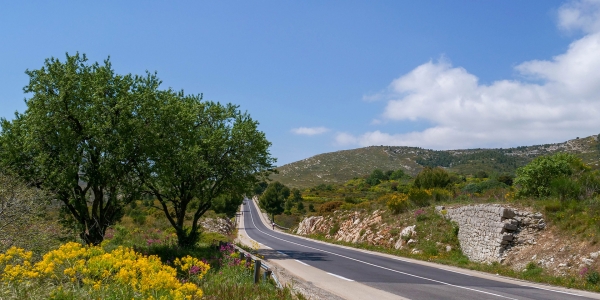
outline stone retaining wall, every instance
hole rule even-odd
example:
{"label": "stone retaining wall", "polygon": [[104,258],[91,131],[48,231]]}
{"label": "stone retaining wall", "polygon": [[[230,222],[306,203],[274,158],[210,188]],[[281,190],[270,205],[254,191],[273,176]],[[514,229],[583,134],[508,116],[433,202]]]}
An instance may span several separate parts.
{"label": "stone retaining wall", "polygon": [[531,237],[533,231],[537,231],[545,228],[545,224],[540,213],[531,213],[496,204],[481,204],[479,205],[472,205],[453,208],[446,208],[442,206],[436,207],[436,210],[447,218],[457,223],[459,227],[458,237],[462,251],[471,261],[486,262],[502,261],[506,250],[518,243],[536,243]]}

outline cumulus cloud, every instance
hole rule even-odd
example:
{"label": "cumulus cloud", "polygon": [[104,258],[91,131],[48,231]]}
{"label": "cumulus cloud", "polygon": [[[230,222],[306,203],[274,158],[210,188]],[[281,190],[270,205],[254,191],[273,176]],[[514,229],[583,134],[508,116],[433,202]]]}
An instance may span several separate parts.
{"label": "cumulus cloud", "polygon": [[300,135],[306,135],[310,136],[315,135],[322,134],[329,131],[329,129],[325,127],[298,127],[300,128],[295,128],[291,130],[294,133]]}
{"label": "cumulus cloud", "polygon": [[600,130],[600,45],[600,1],[585,0],[566,4],[559,11],[559,27],[567,29],[580,29],[588,34],[571,43],[567,51],[549,60],[536,60],[524,62],[514,68],[524,78],[520,80],[500,80],[488,85],[479,84],[477,76],[460,67],[455,67],[445,59],[436,62],[430,61],[419,66],[410,72],[392,81],[388,88],[389,100],[380,118],[387,121],[418,120],[427,120],[433,125],[425,130],[407,133],[393,134],[375,131],[357,135],[342,133],[337,135],[336,142],[341,145],[397,145],[418,146],[439,149],[482,147],[499,147],[542,142],[560,141],[576,137],[597,134]]}

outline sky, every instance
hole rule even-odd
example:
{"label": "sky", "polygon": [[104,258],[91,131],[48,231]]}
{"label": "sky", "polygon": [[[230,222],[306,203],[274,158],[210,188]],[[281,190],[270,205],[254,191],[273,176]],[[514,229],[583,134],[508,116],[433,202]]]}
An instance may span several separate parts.
{"label": "sky", "polygon": [[29,82],[25,70],[41,69],[46,58],[54,57],[64,60],[66,54],[85,53],[92,62],[109,59],[118,74],[156,72],[163,82],[162,87],[203,95],[206,100],[237,104],[260,123],[259,128],[272,144],[270,151],[279,166],[322,153],[375,145],[414,146],[431,149],[501,148],[559,142],[600,133],[600,0],[558,1],[478,1],[474,0],[366,1],[257,1],[16,1],[2,4],[0,11],[0,117],[10,119],[26,109],[23,87]]}

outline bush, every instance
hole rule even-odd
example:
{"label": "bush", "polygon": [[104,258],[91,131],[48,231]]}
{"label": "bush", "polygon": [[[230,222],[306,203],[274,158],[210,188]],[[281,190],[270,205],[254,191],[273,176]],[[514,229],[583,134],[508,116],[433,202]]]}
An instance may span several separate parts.
{"label": "bush", "polygon": [[497,180],[493,179],[488,180],[476,183],[470,183],[465,186],[462,190],[463,191],[471,194],[478,193],[482,193],[487,190],[497,188],[507,188],[509,187],[505,184]]}
{"label": "bush", "polygon": [[340,225],[339,223],[335,223],[331,229],[330,227],[329,234],[330,236],[334,236],[339,230],[340,229]]}
{"label": "bush", "polygon": [[344,202],[338,201],[331,201],[323,203],[320,207],[319,206],[318,212],[322,214],[328,213],[332,212],[340,207],[343,203]]}
{"label": "bush", "polygon": [[449,173],[444,169],[440,167],[432,168],[426,167],[415,177],[414,184],[417,188],[427,189],[434,188],[444,188],[448,186],[451,182],[451,177]]}
{"label": "bush", "polygon": [[517,195],[524,196],[545,197],[551,194],[551,181],[560,177],[570,177],[573,173],[584,170],[588,168],[580,159],[572,154],[564,153],[558,153],[551,156],[542,156],[535,159],[524,167],[519,168],[516,172],[517,176],[514,182],[519,188]]}
{"label": "bush", "polygon": [[408,195],[408,199],[414,204],[419,207],[424,207],[429,205],[429,200],[431,199],[432,195],[431,191],[417,188],[414,188],[409,191]]}
{"label": "bush", "polygon": [[407,210],[409,205],[408,196],[409,195],[403,194],[390,194],[383,196],[386,201],[386,204],[388,208],[393,212],[391,213],[397,214],[403,212]]}

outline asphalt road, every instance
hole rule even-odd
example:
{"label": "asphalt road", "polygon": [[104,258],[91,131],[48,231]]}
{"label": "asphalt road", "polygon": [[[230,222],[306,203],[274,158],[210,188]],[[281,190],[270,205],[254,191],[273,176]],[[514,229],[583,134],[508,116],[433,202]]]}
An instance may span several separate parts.
{"label": "asphalt road", "polygon": [[509,282],[505,279],[494,280],[486,277],[494,277],[489,275],[480,277],[475,272],[450,270],[445,266],[435,267],[407,261],[399,257],[391,257],[348,248],[310,240],[275,231],[261,221],[256,205],[253,200],[246,200],[243,206],[243,220],[246,233],[250,238],[272,249],[277,259],[290,259],[322,270],[338,278],[359,283],[409,299],[541,299],[600,299],[598,294],[538,285],[519,281]]}

